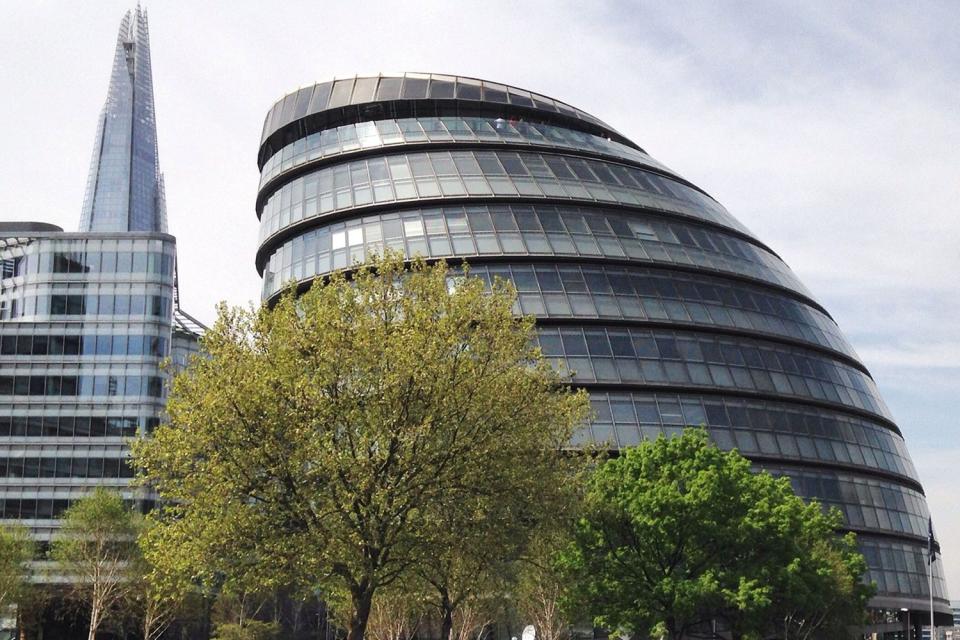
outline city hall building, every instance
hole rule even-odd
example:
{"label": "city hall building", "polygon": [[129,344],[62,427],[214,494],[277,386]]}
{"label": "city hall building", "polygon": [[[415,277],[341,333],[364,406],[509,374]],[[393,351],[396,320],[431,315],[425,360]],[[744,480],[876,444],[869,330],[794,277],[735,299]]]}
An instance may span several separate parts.
{"label": "city hall building", "polygon": [[[262,300],[272,304],[291,280],[301,285],[388,249],[469,264],[475,277],[509,279],[519,291],[516,312],[535,316],[543,354],[574,372],[573,383],[589,391],[596,419],[577,436],[578,442],[600,443],[614,451],[663,434],[676,434],[686,425],[705,425],[720,448],[740,450],[758,467],[790,478],[798,494],[838,508],[857,538],[879,592],[872,602],[876,622],[893,621],[908,609],[917,621],[929,610],[925,557],[928,513],[923,490],[900,431],[866,368],[829,314],[774,252],[705,192],[650,156],[638,145],[592,115],[548,97],[493,82],[444,75],[410,73],[341,79],[302,88],[276,103],[265,118],[258,158],[261,176],[255,208],[261,225],[256,266],[263,279]],[[933,596],[945,620],[951,614],[940,562],[934,564]]]}

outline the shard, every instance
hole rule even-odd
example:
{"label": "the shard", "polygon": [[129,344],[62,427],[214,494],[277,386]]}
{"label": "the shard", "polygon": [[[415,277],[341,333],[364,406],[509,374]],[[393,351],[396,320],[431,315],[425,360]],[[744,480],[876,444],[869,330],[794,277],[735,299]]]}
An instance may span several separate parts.
{"label": "the shard", "polygon": [[139,6],[127,12],[120,24],[107,98],[99,119],[79,230],[85,232],[115,232],[130,231],[163,232],[167,231],[163,178],[159,170],[156,127],[147,14]]}

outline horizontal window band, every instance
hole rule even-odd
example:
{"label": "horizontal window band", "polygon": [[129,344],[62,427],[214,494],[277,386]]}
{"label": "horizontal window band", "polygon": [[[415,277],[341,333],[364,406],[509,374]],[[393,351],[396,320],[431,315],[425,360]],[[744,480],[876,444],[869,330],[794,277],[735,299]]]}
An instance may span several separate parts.
{"label": "horizontal window band", "polygon": [[[925,497],[925,493],[920,483],[911,478],[879,469],[826,461],[778,457],[760,454],[740,454],[752,463],[768,463],[775,464],[781,467],[791,467],[798,471],[823,469],[834,471],[840,471],[866,477],[889,481],[916,491]],[[612,457],[619,457],[620,449],[612,448],[605,451]],[[708,433],[711,427],[706,426]]]}
{"label": "horizontal window band", "polygon": [[902,438],[902,433],[894,422],[883,416],[851,406],[812,398],[728,388],[699,387],[692,385],[675,385],[601,382],[589,381],[590,382],[570,383],[571,387],[577,389],[584,388],[588,393],[593,389],[611,392],[633,392],[642,393],[653,392],[684,393],[722,397],[726,396],[739,398],[764,400],[817,407],[867,419],[887,428]]}
{"label": "horizontal window band", "polygon": [[[779,467],[794,469],[801,472],[807,469],[823,469],[833,471],[840,471],[854,475],[889,481],[916,491],[925,497],[925,493],[920,482],[912,478],[889,472],[873,467],[863,467],[824,460],[820,461],[804,459],[786,458],[761,454],[756,454],[742,454],[752,462],[775,464]],[[789,469],[785,472],[789,475]]]}
{"label": "horizontal window band", "polygon": [[540,152],[548,152],[552,155],[565,155],[625,165],[651,172],[689,187],[698,191],[707,197],[713,199],[707,192],[684,178],[661,168],[615,155],[564,147],[511,143],[493,143],[464,141],[456,142],[445,141],[443,142],[423,142],[392,145],[385,147],[364,148],[334,156],[319,158],[291,168],[272,178],[259,189],[255,203],[256,210],[260,212],[268,198],[284,185],[299,177],[321,169],[352,161],[374,157],[386,157],[416,152],[433,151],[488,150],[495,151],[512,151],[533,153]]}
{"label": "horizontal window band", "polygon": [[274,177],[306,162],[355,152],[361,149],[382,148],[424,143],[508,143],[528,146],[532,148],[580,149],[632,160],[657,167],[670,174],[674,172],[642,150],[615,141],[608,137],[585,133],[575,129],[525,119],[494,117],[445,116],[441,117],[417,115],[416,117],[366,121],[328,128],[297,139],[275,152],[261,167],[258,191]]}
{"label": "horizontal window band", "polygon": [[688,322],[639,319],[593,318],[574,317],[566,318],[536,316],[536,326],[547,327],[553,326],[562,327],[603,327],[608,326],[676,330],[687,332],[747,338],[782,344],[788,346],[812,350],[855,368],[872,379],[871,374],[861,362],[841,352],[813,343],[782,335],[711,325],[697,324]]}
{"label": "horizontal window band", "polygon": [[[749,230],[716,201],[700,192],[654,172],[609,161],[589,160],[562,153],[462,150],[453,152],[430,150],[416,153],[403,152],[343,163],[314,171],[292,180],[270,195],[257,211],[260,222],[259,239],[261,243],[291,224],[329,216],[336,213],[399,203],[518,197],[533,202],[580,202],[666,211],[681,216],[714,223],[742,234],[754,244],[762,245]],[[296,213],[293,221],[281,222],[287,210],[314,202],[302,218]],[[761,246],[769,253],[776,255],[769,247]]]}
{"label": "horizontal window band", "polygon": [[779,260],[779,256],[757,240],[735,229],[704,219],[659,209],[613,203],[600,203],[592,201],[554,198],[528,198],[521,196],[476,196],[466,197],[436,198],[421,200],[391,202],[355,207],[299,220],[279,229],[260,243],[255,258],[255,265],[261,276],[269,255],[287,240],[320,226],[375,214],[390,213],[400,213],[411,210],[462,206],[503,205],[515,204],[526,206],[569,206],[602,212],[628,214],[635,212],[692,225],[726,234],[753,245]]}
{"label": "horizontal window band", "polygon": [[[606,265],[618,267],[638,267],[708,276],[756,286],[784,295],[794,300],[818,310],[828,318],[833,319],[823,306],[814,300],[792,289],[767,281],[728,272],[709,271],[696,266],[677,264],[665,265],[659,262],[647,261],[631,258],[611,258],[598,256],[542,255],[499,254],[493,255],[453,256],[441,258],[423,258],[427,263],[432,264],[444,260],[449,266],[456,267],[466,262],[471,265],[555,264],[562,265]],[[309,289],[316,277],[312,276],[296,284],[296,290],[299,295]],[[264,300],[271,307],[282,296],[285,290],[281,289]],[[355,269],[349,268],[335,271],[349,276]],[[335,272],[316,275],[322,279]]]}
{"label": "horizontal window band", "polygon": [[738,449],[743,455],[795,460],[798,465],[805,460],[821,461],[879,470],[920,482],[903,439],[884,425],[869,419],[843,412],[782,400],[774,401],[714,394],[661,392],[607,392],[592,389],[590,396],[592,420],[578,428],[571,442],[575,446],[590,442],[626,448],[663,435],[677,435],[688,425],[709,425],[711,439],[723,450]]}

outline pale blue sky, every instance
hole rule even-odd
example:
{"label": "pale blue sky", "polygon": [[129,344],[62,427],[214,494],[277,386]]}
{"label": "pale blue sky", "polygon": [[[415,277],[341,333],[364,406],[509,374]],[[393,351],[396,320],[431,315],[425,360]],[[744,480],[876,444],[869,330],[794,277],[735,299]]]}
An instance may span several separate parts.
{"label": "pale blue sky", "polygon": [[[956,418],[960,396],[960,107],[960,2],[845,2],[456,2],[196,2],[157,0],[149,3],[161,166],[166,174],[170,229],[178,237],[183,302],[187,310],[208,321],[218,299],[239,305],[258,298],[259,280],[253,268],[257,226],[253,206],[257,181],[256,150],[263,117],[273,101],[299,86],[336,76],[404,70],[445,72],[493,79],[550,95],[596,114],[714,196],[785,259],[833,314],[871,370],[906,437],[925,486],[944,549],[948,579],[955,597],[960,596],[960,509],[956,504],[960,441]],[[0,122],[4,123],[5,153],[0,154],[0,219],[40,219],[76,229],[97,117],[106,91],[117,26],[128,0],[103,0],[93,3],[0,1]]]}

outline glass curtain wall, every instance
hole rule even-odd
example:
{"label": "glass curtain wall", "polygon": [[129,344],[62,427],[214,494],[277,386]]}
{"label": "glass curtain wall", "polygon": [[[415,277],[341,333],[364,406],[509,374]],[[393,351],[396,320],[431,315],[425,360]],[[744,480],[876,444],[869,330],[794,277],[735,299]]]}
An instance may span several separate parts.
{"label": "glass curtain wall", "polygon": [[[519,291],[516,312],[536,316],[539,345],[557,366],[573,372],[573,384],[589,390],[596,418],[576,434],[574,444],[595,443],[614,451],[662,434],[675,435],[686,425],[705,425],[718,447],[741,450],[758,468],[789,477],[798,494],[841,509],[849,530],[856,532],[879,592],[872,605],[881,610],[925,609],[928,592],[923,563],[928,513],[922,488],[901,433],[869,373],[828,312],[776,254],[707,193],[650,156],[641,147],[590,114],[537,93],[473,78],[413,73],[334,80],[301,89],[280,99],[266,116],[258,158],[261,174],[256,206],[260,229],[256,266],[263,277],[262,299],[272,303],[291,282],[303,290],[313,279],[351,266],[388,248],[412,256],[470,262],[473,277],[510,279]],[[936,563],[933,590],[938,609],[949,612],[945,583]]]}

